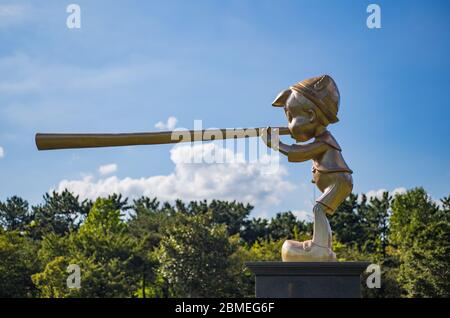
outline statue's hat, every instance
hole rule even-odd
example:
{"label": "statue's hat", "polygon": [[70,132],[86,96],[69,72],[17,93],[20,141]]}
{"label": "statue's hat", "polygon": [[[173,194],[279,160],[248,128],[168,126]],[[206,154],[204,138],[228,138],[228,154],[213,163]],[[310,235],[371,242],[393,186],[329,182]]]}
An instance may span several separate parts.
{"label": "statue's hat", "polygon": [[304,80],[290,87],[290,89],[279,94],[272,104],[273,106],[282,107],[286,105],[286,101],[290,94],[290,90],[295,90],[307,98],[317,106],[327,118],[330,123],[334,123],[338,121],[337,113],[338,113],[340,98],[340,94],[336,84],[332,78],[328,75],[319,76]]}

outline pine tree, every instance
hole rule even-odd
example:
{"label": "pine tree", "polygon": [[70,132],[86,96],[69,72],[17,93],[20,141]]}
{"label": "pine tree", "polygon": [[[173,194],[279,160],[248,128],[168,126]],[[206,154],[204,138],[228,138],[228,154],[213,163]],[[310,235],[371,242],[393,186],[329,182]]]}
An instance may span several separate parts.
{"label": "pine tree", "polygon": [[405,295],[409,297],[450,297],[450,216],[447,198],[443,200],[443,209],[438,207],[422,188],[416,188],[395,197],[392,206],[393,213],[391,219],[391,238],[397,248],[401,262],[399,273],[399,282],[405,291]]}

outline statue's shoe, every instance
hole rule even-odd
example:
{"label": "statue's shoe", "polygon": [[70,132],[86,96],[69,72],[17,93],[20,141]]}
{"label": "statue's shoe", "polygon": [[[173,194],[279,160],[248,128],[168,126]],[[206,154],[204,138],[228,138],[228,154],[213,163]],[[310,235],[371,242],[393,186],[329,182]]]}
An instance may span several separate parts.
{"label": "statue's shoe", "polygon": [[282,260],[285,262],[329,262],[336,261],[336,254],[328,247],[319,246],[310,240],[302,242],[291,240],[287,240],[283,243],[282,250]]}

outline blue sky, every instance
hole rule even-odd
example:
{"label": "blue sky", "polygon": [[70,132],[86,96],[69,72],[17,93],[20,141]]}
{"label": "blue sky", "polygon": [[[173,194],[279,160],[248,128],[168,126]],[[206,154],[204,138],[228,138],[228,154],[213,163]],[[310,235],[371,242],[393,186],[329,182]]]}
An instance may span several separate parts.
{"label": "blue sky", "polygon": [[[450,87],[449,42],[450,4],[446,1],[373,1],[381,6],[382,29],[367,29],[366,22],[368,1],[97,1],[73,1],[81,6],[81,29],[67,29],[66,24],[68,1],[0,1],[0,199],[17,194],[36,204],[47,190],[69,184],[84,194],[107,189],[127,189],[127,193],[164,195],[172,186],[179,187],[176,194],[185,199],[203,195],[208,198],[226,192],[226,198],[247,199],[256,203],[255,215],[270,215],[283,210],[297,210],[299,217],[310,210],[313,196],[309,163],[288,163],[284,157],[281,162],[286,174],[277,176],[270,189],[270,180],[243,166],[184,167],[177,165],[177,152],[172,145],[37,152],[33,135],[38,132],[125,132],[157,130],[155,124],[175,116],[179,127],[192,128],[194,120],[201,119],[205,127],[237,127],[282,126],[286,124],[284,114],[269,105],[278,92],[301,80],[324,73],[332,75],[341,91],[340,122],[329,127],[343,149],[344,158],[354,171],[355,193],[423,186],[436,199],[450,194],[449,103],[447,93]],[[229,182],[222,182],[227,174],[233,177]]]}

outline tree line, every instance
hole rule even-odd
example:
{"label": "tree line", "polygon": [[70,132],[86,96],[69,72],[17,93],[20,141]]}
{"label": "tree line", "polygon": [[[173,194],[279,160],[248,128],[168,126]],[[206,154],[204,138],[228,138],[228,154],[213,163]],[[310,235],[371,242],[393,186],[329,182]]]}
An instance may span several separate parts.
{"label": "tree line", "polygon": [[[244,265],[248,261],[281,261],[280,250],[284,239],[306,240],[312,236],[312,223],[297,219],[292,212],[281,212],[269,219],[249,217],[254,207],[248,204],[218,200],[166,203],[155,198],[143,197],[131,201],[117,194],[94,200],[83,200],[67,190],[60,193],[47,193],[40,204],[32,206],[22,198],[14,196],[0,202],[0,297],[254,297],[254,278]],[[441,199],[439,203],[434,202],[423,188],[413,188],[402,194],[392,195],[386,191],[381,197],[368,198],[364,195],[351,194],[330,219],[333,235],[333,247],[340,261],[364,260],[379,264],[382,270],[381,289],[368,289],[362,281],[364,297],[450,297],[450,196]],[[81,270],[81,288],[67,288],[67,266],[77,264]]]}

